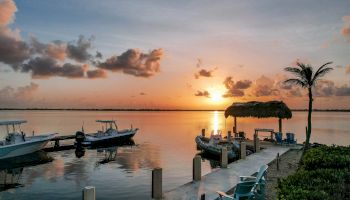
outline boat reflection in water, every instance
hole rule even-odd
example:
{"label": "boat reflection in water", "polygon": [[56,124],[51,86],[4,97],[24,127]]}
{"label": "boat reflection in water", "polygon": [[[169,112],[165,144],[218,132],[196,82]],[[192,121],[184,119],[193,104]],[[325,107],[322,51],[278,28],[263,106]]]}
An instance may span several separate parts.
{"label": "boat reflection in water", "polygon": [[[108,163],[112,161],[116,161],[117,155],[117,151],[119,147],[121,147],[125,148],[135,146],[135,143],[133,139],[129,139],[121,142],[110,143],[106,143],[105,145],[94,146],[87,148],[90,150],[96,149],[97,153],[97,155],[104,155],[104,157],[96,162],[96,166],[101,165],[99,164],[104,164]],[[81,145],[77,145],[75,152],[76,157],[79,158],[83,157],[85,154],[85,147],[84,147]]]}
{"label": "boat reflection in water", "polygon": [[34,166],[47,163],[52,161],[53,159],[52,157],[48,156],[46,152],[42,151],[38,151],[33,153],[21,156],[5,159],[0,160],[0,192],[3,191],[10,189],[19,187],[23,187],[24,185],[20,183],[22,173],[25,167]]}

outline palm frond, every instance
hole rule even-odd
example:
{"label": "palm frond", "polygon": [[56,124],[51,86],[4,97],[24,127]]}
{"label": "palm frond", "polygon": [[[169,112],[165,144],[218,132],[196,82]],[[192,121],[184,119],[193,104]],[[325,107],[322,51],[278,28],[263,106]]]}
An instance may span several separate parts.
{"label": "palm frond", "polygon": [[300,86],[304,88],[308,86],[308,83],[302,80],[298,79],[290,78],[292,79],[288,79],[284,81],[284,84],[291,84]]}
{"label": "palm frond", "polygon": [[[284,71],[290,72],[302,80],[306,81],[304,70],[306,68],[302,67],[299,68],[295,67],[287,67],[283,69],[286,70]],[[298,64],[300,64],[299,62]]]}
{"label": "palm frond", "polygon": [[328,73],[332,70],[334,69],[330,67],[326,67],[327,65],[332,64],[332,62],[328,62],[324,64],[320,67],[319,68],[316,72],[314,76],[312,81],[314,82],[319,78],[323,77],[324,75]]}

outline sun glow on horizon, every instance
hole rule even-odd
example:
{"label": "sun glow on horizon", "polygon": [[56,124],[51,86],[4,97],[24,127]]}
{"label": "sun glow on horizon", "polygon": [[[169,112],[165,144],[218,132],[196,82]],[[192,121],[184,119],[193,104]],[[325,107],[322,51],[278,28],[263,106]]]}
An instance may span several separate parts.
{"label": "sun glow on horizon", "polygon": [[224,90],[222,88],[218,87],[216,88],[211,88],[208,90],[210,94],[210,102],[217,104],[219,103],[223,103],[224,99],[223,98]]}

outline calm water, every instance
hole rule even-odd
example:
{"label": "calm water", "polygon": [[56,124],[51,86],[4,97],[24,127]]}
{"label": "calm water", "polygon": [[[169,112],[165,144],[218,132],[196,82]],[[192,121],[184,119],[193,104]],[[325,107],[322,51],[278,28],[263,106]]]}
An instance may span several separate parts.
{"label": "calm water", "polygon": [[[0,119],[25,119],[29,121],[21,128],[28,134],[33,131],[37,134],[41,133],[54,132],[62,134],[73,134],[84,125],[85,132],[93,132],[101,128],[99,123],[95,123],[95,119],[116,119],[120,128],[137,127],[141,130],[134,138],[135,145],[130,145],[100,149],[86,150],[83,157],[77,158],[73,150],[50,153],[46,156],[52,157],[54,161],[44,164],[17,168],[10,172],[17,175],[13,178],[19,183],[17,187],[0,192],[0,199],[81,199],[81,189],[86,185],[95,185],[98,199],[141,199],[150,197],[151,186],[151,170],[156,167],[163,167],[163,190],[167,191],[190,181],[192,176],[192,159],[197,152],[194,139],[203,127],[207,130],[219,129],[225,132],[232,128],[233,121],[231,117],[224,121],[223,112],[111,112],[53,111],[0,111]],[[313,116],[313,130],[312,141],[329,144],[350,145],[350,113],[315,112]],[[278,130],[278,119],[268,119],[240,118],[238,122],[238,130],[246,132],[251,139],[255,128],[271,128]],[[299,142],[304,140],[307,112],[295,112],[292,119],[283,121],[283,131],[294,132]],[[209,161],[204,160],[202,166],[202,173],[206,174],[213,170]],[[0,137],[4,138],[4,127],[1,127],[1,133]],[[1,171],[0,175],[3,180],[5,172]],[[8,182],[10,174],[6,176]]]}

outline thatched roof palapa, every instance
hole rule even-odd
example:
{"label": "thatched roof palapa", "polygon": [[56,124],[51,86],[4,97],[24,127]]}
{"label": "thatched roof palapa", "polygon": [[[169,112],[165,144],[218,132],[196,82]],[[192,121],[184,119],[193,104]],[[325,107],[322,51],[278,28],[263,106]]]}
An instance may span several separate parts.
{"label": "thatched roof palapa", "polygon": [[265,118],[274,117],[282,119],[289,119],[293,116],[291,111],[285,103],[281,101],[274,101],[264,102],[250,101],[252,102],[240,103],[234,103],[225,110],[225,119],[229,116],[236,117],[250,117]]}

